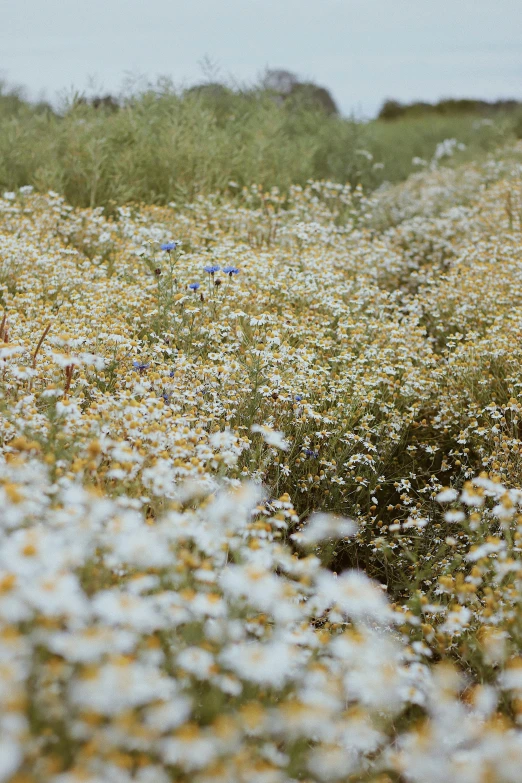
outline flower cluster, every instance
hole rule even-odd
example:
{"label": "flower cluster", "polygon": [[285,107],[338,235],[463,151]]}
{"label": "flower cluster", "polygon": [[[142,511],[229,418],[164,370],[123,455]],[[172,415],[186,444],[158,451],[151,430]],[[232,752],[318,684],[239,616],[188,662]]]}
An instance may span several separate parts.
{"label": "flower cluster", "polygon": [[222,197],[197,198],[189,207],[120,207],[111,219],[98,210],[74,210],[56,193],[9,192],[0,201],[0,781],[87,781],[292,783],[296,781],[519,781],[522,752],[522,314],[516,295],[521,283],[522,209],[519,148],[480,165],[423,171],[402,185],[365,196],[360,188],[315,182],[284,195],[252,187],[233,203]]}

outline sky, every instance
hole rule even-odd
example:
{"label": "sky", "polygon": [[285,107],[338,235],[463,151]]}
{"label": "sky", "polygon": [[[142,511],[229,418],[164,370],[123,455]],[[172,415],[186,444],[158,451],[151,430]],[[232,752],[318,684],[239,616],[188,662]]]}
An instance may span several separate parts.
{"label": "sky", "polygon": [[235,79],[241,83],[251,83],[267,68],[284,68],[328,88],[344,115],[373,116],[386,98],[433,101],[443,97],[522,98],[522,0],[0,0],[0,76],[12,84],[25,85],[31,98],[44,96],[52,100],[65,91],[119,92],[127,78],[167,76],[183,87],[207,79],[201,64],[205,59],[212,64],[215,80]]}

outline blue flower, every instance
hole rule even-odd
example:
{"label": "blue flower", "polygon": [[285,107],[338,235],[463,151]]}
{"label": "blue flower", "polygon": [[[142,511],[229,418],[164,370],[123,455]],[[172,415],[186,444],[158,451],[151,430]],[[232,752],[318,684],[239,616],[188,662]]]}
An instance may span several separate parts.
{"label": "blue flower", "polygon": [[318,458],[319,454],[315,451],[311,449],[307,448],[306,448],[303,450],[305,455],[308,457]]}
{"label": "blue flower", "polygon": [[189,289],[196,291],[199,289],[200,285],[200,283],[199,282],[195,282],[188,285]]}
{"label": "blue flower", "polygon": [[296,394],[295,397],[296,402],[298,402],[302,401],[303,397],[301,394]]}
{"label": "blue flower", "polygon": [[224,267],[223,270],[224,273],[229,275],[231,277],[232,275],[239,274],[239,269],[235,267]]}
{"label": "blue flower", "polygon": [[178,243],[176,242],[169,242],[161,245],[161,250],[163,250],[167,252],[169,252],[173,250],[177,247]]}
{"label": "blue flower", "polygon": [[220,266],[218,265],[213,265],[211,266],[206,266],[204,267],[204,271],[212,275],[216,272],[220,270]]}
{"label": "blue flower", "polygon": [[166,405],[169,405],[170,403],[170,396],[168,393],[164,391],[161,395]]}
{"label": "blue flower", "polygon": [[150,367],[150,363],[142,363],[134,359],[133,363],[133,367],[141,373]]}

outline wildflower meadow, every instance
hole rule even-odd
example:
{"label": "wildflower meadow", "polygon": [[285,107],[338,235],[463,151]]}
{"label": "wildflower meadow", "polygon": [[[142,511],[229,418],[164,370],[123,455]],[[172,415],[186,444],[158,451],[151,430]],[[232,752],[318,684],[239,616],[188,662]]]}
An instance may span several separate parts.
{"label": "wildflower meadow", "polygon": [[0,783],[318,783],[520,783],[522,764],[522,145],[450,168],[440,164],[458,143],[449,138],[430,163],[403,183],[373,190],[321,180],[280,190],[251,186],[157,206],[72,207],[60,194],[22,185],[0,197]]}

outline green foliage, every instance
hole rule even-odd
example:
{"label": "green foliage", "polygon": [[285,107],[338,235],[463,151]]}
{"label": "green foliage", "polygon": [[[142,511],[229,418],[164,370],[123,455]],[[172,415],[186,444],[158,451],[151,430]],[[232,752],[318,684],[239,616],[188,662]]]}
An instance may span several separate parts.
{"label": "green foliage", "polygon": [[428,164],[435,153],[438,144],[447,139],[455,139],[461,144],[465,145],[466,150],[457,150],[456,154],[441,161],[444,165],[450,162],[463,162],[482,159],[486,153],[501,145],[513,136],[515,117],[499,116],[494,120],[466,115],[451,115],[415,116],[402,118],[392,123],[377,120],[366,127],[368,138],[367,148],[372,152],[375,160],[385,163],[381,173],[383,179],[395,183],[402,181],[420,167],[413,162],[417,158],[422,167],[422,161]]}
{"label": "green foliage", "polygon": [[435,116],[451,116],[467,114],[474,114],[480,116],[487,116],[500,113],[504,114],[521,110],[522,102],[510,99],[506,100],[488,101],[473,99],[450,99],[446,98],[439,101],[434,104],[422,101],[417,101],[407,104],[391,99],[385,100],[379,112],[378,118],[384,120],[394,120],[407,117],[420,117],[428,115]]}
{"label": "green foliage", "polygon": [[119,101],[107,95],[89,100],[76,95],[59,114],[43,104],[34,106],[25,101],[21,91],[0,89],[0,188],[8,191],[26,185],[63,194],[72,205],[96,207],[135,202],[162,204],[190,202],[198,195],[230,190],[237,193],[242,187],[257,183],[265,190],[276,187],[285,192],[293,184],[303,185],[311,179],[363,185],[368,191],[386,182],[398,182],[417,169],[413,157],[430,162],[439,143],[450,137],[467,146],[465,152],[457,151],[450,162],[475,159],[515,136],[518,117],[502,115],[486,121],[469,114],[405,117],[392,123],[379,120],[366,122],[340,117],[327,89],[290,79],[287,86],[269,82],[250,89],[232,88],[212,82],[180,92],[164,82]]}

